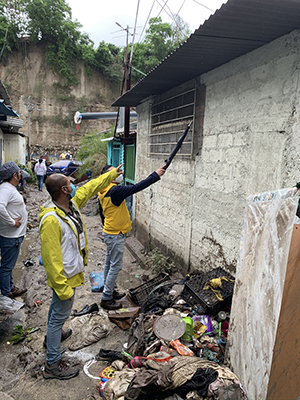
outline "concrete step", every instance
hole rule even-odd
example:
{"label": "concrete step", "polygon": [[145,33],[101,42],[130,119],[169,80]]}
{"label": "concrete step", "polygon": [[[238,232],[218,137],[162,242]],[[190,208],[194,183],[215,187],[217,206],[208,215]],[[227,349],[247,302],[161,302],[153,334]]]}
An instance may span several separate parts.
{"label": "concrete step", "polygon": [[125,245],[128,250],[137,261],[142,268],[147,269],[146,263],[147,259],[145,255],[143,254],[144,252],[144,247],[133,235],[129,235],[126,239]]}

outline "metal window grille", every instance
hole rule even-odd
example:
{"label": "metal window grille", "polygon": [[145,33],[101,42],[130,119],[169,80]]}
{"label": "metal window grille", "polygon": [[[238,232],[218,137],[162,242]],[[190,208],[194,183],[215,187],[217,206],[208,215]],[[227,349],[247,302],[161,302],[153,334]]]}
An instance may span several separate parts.
{"label": "metal window grille", "polygon": [[[191,89],[164,100],[156,103],[151,106],[151,121],[150,144],[150,155],[168,155],[176,144],[186,127],[188,122],[195,119],[194,118],[195,113],[196,93],[195,87]],[[193,153],[193,147],[194,129],[192,128],[189,132],[178,154],[187,157],[191,157]]]}

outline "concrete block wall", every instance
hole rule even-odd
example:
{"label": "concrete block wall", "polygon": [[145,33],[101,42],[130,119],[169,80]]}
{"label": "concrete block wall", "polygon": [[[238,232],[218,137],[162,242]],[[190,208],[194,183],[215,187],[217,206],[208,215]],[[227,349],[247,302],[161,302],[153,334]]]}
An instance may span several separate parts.
{"label": "concrete block wall", "polygon": [[[198,81],[206,86],[203,137],[202,147],[193,160],[185,161],[179,158],[175,158],[162,180],[137,196],[144,207],[144,212],[136,212],[136,221],[139,228],[143,227],[144,237],[155,241],[168,252],[176,255],[183,269],[188,267],[207,270],[219,265],[234,273],[238,252],[246,197],[252,193],[276,189],[292,185],[300,180],[299,167],[300,142],[299,137],[299,70],[299,48],[300,35],[299,31],[295,31],[200,77]],[[163,159],[149,157],[149,148],[150,100],[137,108],[139,115],[136,180],[140,180],[150,172],[150,166],[154,169],[162,163]]]}

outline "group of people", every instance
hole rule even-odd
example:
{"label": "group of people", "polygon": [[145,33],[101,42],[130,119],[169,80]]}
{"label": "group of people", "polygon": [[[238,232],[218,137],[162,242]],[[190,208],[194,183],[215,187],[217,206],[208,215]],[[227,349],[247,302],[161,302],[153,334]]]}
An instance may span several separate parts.
{"label": "group of people", "polygon": [[[85,284],[83,272],[88,260],[88,240],[86,228],[80,210],[92,196],[98,194],[103,225],[103,238],[107,248],[104,269],[104,287],[100,306],[107,310],[114,310],[122,307],[120,300],[125,294],[118,292],[115,288],[116,279],[122,267],[126,234],[132,229],[131,222],[125,199],[129,196],[146,188],[158,181],[165,172],[163,167],[152,173],[144,180],[136,184],[128,186],[119,185],[123,182],[122,164],[116,168],[110,165],[104,167],[100,176],[94,179],[77,189],[72,198],[73,190],[69,180],[64,174],[51,174],[46,181],[46,188],[51,198],[41,208],[39,223],[41,242],[41,254],[43,263],[47,276],[47,283],[52,290],[52,298],[48,313],[47,332],[44,343],[47,349],[47,354],[43,372],[44,379],[69,379],[78,375],[79,370],[64,362],[61,357],[60,342],[72,334],[71,330],[63,330],[63,325],[71,314],[76,288]],[[18,295],[23,294],[25,290],[17,289],[13,284],[12,273],[26,229],[27,221],[27,215],[23,199],[16,189],[20,179],[20,171],[16,164],[10,161],[0,167],[0,203],[0,242],[1,254],[0,277],[0,287],[2,295],[14,298]],[[10,249],[6,244],[6,240],[11,244]],[[12,237],[16,248],[12,249],[13,245]]]}
{"label": "group of people", "polygon": [[69,151],[64,151],[64,152],[60,154],[59,158],[62,159],[64,159],[71,160],[73,157],[72,153]]}

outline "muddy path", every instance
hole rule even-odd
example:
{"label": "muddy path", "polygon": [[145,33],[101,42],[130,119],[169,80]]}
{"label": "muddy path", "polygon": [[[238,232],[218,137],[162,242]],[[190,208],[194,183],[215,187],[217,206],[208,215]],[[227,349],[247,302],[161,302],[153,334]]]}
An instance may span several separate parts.
{"label": "muddy path", "polygon": [[[21,298],[16,299],[24,302],[25,306],[12,316],[8,318],[0,324],[0,400],[7,400],[11,399],[20,400],[72,400],[99,399],[98,385],[100,381],[89,377],[83,372],[83,365],[98,353],[100,348],[117,350],[121,350],[123,344],[127,341],[128,331],[124,331],[114,324],[110,322],[111,333],[105,338],[89,346],[76,351],[65,350],[64,358],[69,360],[72,365],[78,365],[80,369],[79,376],[68,381],[50,380],[45,380],[42,375],[41,370],[46,354],[43,344],[46,329],[48,308],[51,300],[51,291],[46,282],[46,276],[43,266],[39,265],[40,249],[40,243],[38,227],[38,218],[40,205],[49,197],[45,189],[40,193],[35,185],[27,185],[24,195],[29,216],[29,223],[32,227],[24,240],[14,273],[14,278],[18,286],[28,288],[27,293]],[[87,304],[100,303],[101,293],[92,293],[89,278],[90,273],[103,269],[105,254],[105,246],[101,238],[101,227],[99,214],[97,214],[97,202],[95,197],[89,201],[82,211],[86,223],[89,241],[89,264],[85,271],[85,286],[77,289],[74,305],[75,309],[80,310]],[[126,249],[124,255],[124,263],[123,270],[119,275],[117,283],[119,289],[123,291],[136,287],[144,281],[153,277],[150,271],[142,269],[130,252]],[[36,327],[40,329],[31,335],[32,341],[24,342],[14,345],[6,343],[11,335],[13,327],[19,323],[25,327]],[[99,376],[101,370],[107,366],[107,362],[98,362],[90,367],[89,372],[95,376]],[[33,261],[33,265],[25,267],[23,262],[29,259]],[[68,347],[69,338],[62,344],[62,348]],[[72,316],[65,325],[69,324],[72,319]]]}

